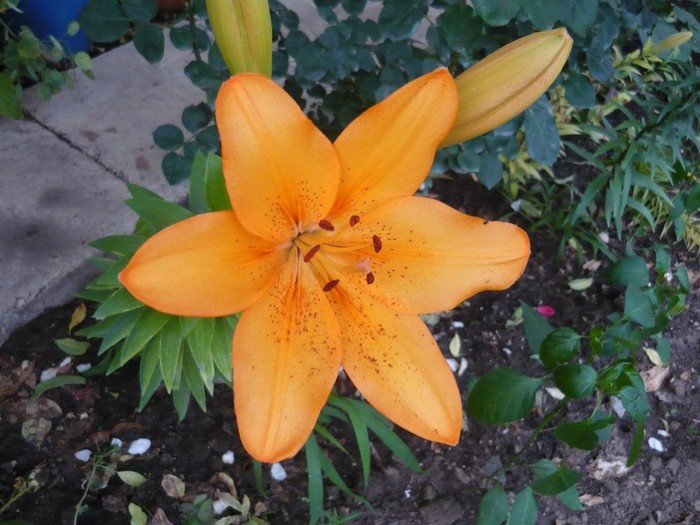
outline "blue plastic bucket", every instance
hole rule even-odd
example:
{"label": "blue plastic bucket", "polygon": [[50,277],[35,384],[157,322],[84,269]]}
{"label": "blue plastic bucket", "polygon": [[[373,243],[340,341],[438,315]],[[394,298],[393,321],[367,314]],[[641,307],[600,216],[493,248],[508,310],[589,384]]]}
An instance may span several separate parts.
{"label": "blue plastic bucket", "polygon": [[90,46],[90,39],[81,31],[72,36],[67,36],[67,30],[70,23],[75,20],[88,0],[20,0],[18,7],[23,13],[17,13],[10,11],[6,12],[9,17],[11,27],[17,29],[22,25],[28,26],[40,40],[47,40],[50,34],[59,41],[67,51],[74,53],[87,50]]}

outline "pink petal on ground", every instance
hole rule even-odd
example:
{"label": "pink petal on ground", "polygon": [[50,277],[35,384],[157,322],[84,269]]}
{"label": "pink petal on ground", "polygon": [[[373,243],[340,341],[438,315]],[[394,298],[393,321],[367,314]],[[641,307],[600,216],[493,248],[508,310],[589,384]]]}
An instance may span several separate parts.
{"label": "pink petal on ground", "polygon": [[541,305],[536,307],[536,311],[542,315],[546,317],[550,317],[554,316],[556,312],[555,311],[553,307],[546,305]]}

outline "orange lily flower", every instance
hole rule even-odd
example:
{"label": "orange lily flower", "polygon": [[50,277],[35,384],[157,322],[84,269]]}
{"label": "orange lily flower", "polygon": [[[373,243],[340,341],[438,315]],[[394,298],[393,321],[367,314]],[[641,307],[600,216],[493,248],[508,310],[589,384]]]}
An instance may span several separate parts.
{"label": "orange lily flower", "polygon": [[119,279],[136,298],[162,312],[188,316],[220,316],[242,311],[233,339],[232,359],[235,410],[242,442],[251,456],[270,463],[293,456],[304,445],[332,388],[341,365],[365,398],[392,421],[423,438],[456,445],[462,422],[461,397],[453,375],[432,336],[417,314],[451,309],[478,291],[507,289],[522,273],[530,253],[527,235],[515,225],[467,216],[435,200],[413,196],[428,172],[439,144],[451,129],[457,110],[457,90],[448,70],[442,68],[410,82],[354,120],[333,144],[317,129],[285,91],[263,75],[243,72],[223,84],[215,105],[222,146],[223,170],[233,210],[197,215],[166,228],[145,242],[122,272]]}

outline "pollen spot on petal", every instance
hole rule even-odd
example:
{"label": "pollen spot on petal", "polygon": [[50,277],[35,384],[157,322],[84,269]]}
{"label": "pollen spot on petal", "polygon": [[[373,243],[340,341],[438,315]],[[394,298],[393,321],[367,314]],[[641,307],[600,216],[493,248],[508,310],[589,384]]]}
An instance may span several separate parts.
{"label": "pollen spot on petal", "polygon": [[372,272],[368,272],[366,275],[366,280],[367,284],[373,284],[375,280],[375,277],[373,273]]}
{"label": "pollen spot on petal", "polygon": [[485,225],[486,225],[490,222],[488,220],[484,220],[483,223]]}
{"label": "pollen spot on petal", "polygon": [[334,227],[332,223],[326,219],[322,219],[324,220],[319,221],[319,227],[324,230],[329,231],[334,231]]}
{"label": "pollen spot on petal", "polygon": [[350,218],[349,223],[351,227],[355,226],[356,225],[360,222],[360,217],[357,215],[352,215]]}
{"label": "pollen spot on petal", "polygon": [[382,248],[382,243],[381,238],[377,235],[373,235],[372,240],[375,253],[378,253]]}
{"label": "pollen spot on petal", "polygon": [[319,250],[320,250],[321,246],[319,245],[315,245],[307,252],[303,258],[303,261],[308,263]]}
{"label": "pollen spot on petal", "polygon": [[339,281],[339,279],[333,279],[335,280],[331,280],[324,285],[323,289],[324,293],[330,291],[338,285]]}

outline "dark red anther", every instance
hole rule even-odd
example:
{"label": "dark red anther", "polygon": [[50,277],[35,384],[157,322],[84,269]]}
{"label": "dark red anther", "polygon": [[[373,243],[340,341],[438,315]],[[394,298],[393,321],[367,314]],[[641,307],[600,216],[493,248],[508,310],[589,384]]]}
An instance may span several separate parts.
{"label": "dark red anther", "polygon": [[352,215],[350,218],[349,223],[351,227],[352,227],[359,223],[360,221],[360,217],[357,215]]}
{"label": "dark red anther", "polygon": [[339,281],[339,279],[335,279],[328,282],[327,282],[323,288],[323,291],[326,292],[330,291],[338,285]]}
{"label": "dark red anther", "polygon": [[380,237],[376,235],[373,235],[372,240],[375,253],[378,253],[382,248],[382,242]]}
{"label": "dark red anther", "polygon": [[330,231],[334,231],[334,227],[332,223],[326,219],[322,219],[324,220],[319,221],[319,227],[324,230]]}
{"label": "dark red anther", "polygon": [[371,285],[375,281],[375,277],[373,273],[372,272],[368,272],[366,275],[366,282]]}
{"label": "dark red anther", "polygon": [[303,258],[303,261],[308,263],[319,250],[320,250],[321,246],[319,245],[315,245],[307,252]]}

